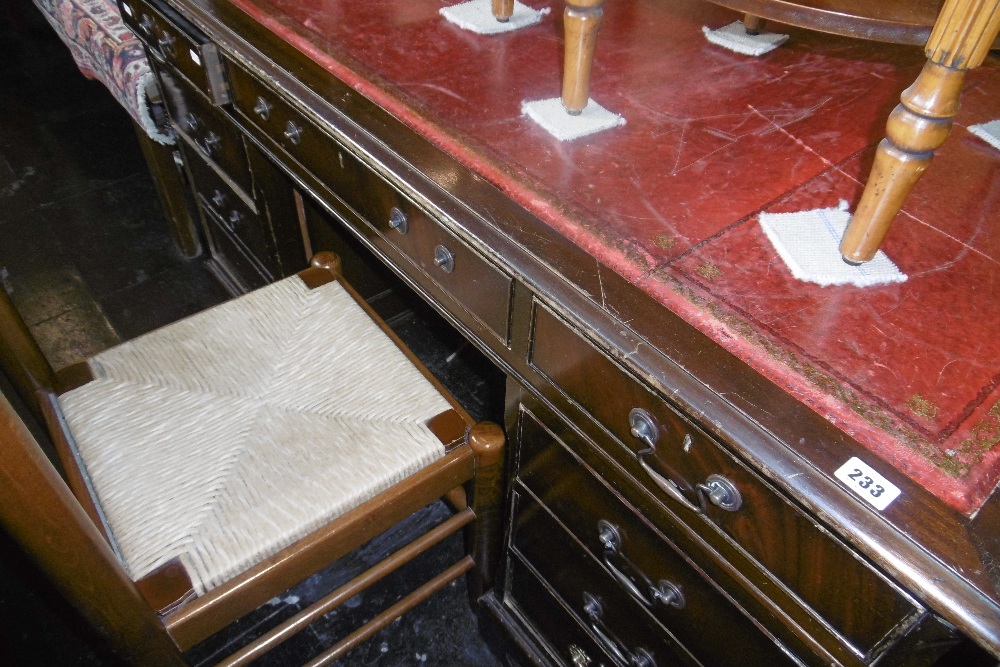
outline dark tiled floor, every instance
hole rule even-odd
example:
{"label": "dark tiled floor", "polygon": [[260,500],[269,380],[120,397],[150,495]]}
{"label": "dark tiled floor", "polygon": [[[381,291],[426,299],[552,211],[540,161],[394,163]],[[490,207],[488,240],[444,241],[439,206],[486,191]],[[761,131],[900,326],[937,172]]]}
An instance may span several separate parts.
{"label": "dark tiled floor", "polygon": [[[222,300],[228,296],[207,271],[203,260],[182,258],[171,239],[127,116],[99,84],[85,80],[74,67],[68,53],[27,0],[19,0],[0,9],[0,243],[0,277],[54,366],[58,367]],[[0,533],[0,664],[116,665],[103,644],[47,584],[6,535]],[[499,664],[477,633],[476,619],[467,603],[464,579],[457,582],[350,654],[343,664],[446,666]],[[284,619],[316,598],[321,585],[346,581],[429,523],[440,521],[446,510],[437,503],[298,588],[266,605],[239,625],[192,650],[192,663],[210,664],[221,652],[260,633],[268,624]],[[419,309],[399,319],[402,334],[478,417],[497,418],[502,405],[502,379],[465,346],[454,356],[462,341]],[[431,565],[453,558],[461,545],[455,538],[320,621],[266,662],[273,665],[297,664],[362,617],[391,603],[399,590],[411,589],[426,578]]]}

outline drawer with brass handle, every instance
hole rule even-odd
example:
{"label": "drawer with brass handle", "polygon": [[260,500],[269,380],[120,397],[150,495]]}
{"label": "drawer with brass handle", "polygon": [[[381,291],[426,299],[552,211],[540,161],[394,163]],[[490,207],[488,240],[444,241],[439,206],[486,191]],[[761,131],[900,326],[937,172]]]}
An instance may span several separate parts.
{"label": "drawer with brass handle", "polygon": [[637,507],[647,506],[650,497],[670,515],[676,516],[720,550],[745,554],[775,577],[832,629],[835,645],[832,649],[860,656],[876,656],[882,647],[923,613],[922,607],[818,525],[816,521],[761,478],[690,418],[540,302],[535,303],[528,361],[549,384],[544,390],[574,422],[581,418],[594,442],[635,481],[619,491]]}
{"label": "drawer with brass handle", "polygon": [[[735,653],[747,664],[781,665],[793,663],[776,639],[761,629],[758,622],[743,611],[708,579],[696,561],[704,561],[695,554],[685,554],[666,537],[652,528],[631,508],[626,505],[530,412],[523,411],[518,424],[521,459],[518,483],[559,521],[604,569],[604,577],[634,601],[630,613],[633,618],[651,617],[690,651],[704,665],[727,665]],[[519,516],[514,518],[515,532],[525,519]]]}
{"label": "drawer with brass handle", "polygon": [[153,66],[161,84],[161,91],[174,127],[186,142],[200,153],[203,158],[210,160],[221,169],[232,182],[249,196],[253,193],[251,173],[242,138],[229,120],[221,112],[210,105],[188,84],[168,68]]}
{"label": "drawer with brass handle", "polygon": [[572,667],[595,667],[614,664],[613,659],[599,644],[597,639],[589,634],[582,622],[571,613],[556,597],[549,587],[539,579],[536,573],[517,556],[512,556],[507,560],[505,593],[503,603],[516,615],[534,628],[557,664]]}
{"label": "drawer with brass handle", "polygon": [[248,254],[245,248],[234,236],[229,228],[229,224],[225,222],[217,215],[206,207],[202,207],[208,241],[214,261],[222,273],[222,279],[232,293],[243,293],[264,286],[273,280],[252,256]]}
{"label": "drawer with brass handle", "polygon": [[248,202],[216,173],[212,167],[196,157],[187,160],[195,190],[199,199],[201,206],[214,214],[219,224],[224,227],[233,240],[242,247],[243,252],[254,260],[269,281],[282,275],[267,220]]}
{"label": "drawer with brass handle", "polygon": [[661,627],[629,598],[627,592],[601,570],[594,558],[564,530],[547,509],[529,494],[515,492],[515,513],[511,536],[511,551],[524,561],[546,583],[586,629],[605,653],[613,657],[617,664],[651,667],[655,665],[699,664],[669,631]]}
{"label": "drawer with brass handle", "polygon": [[513,278],[481,255],[386,180],[384,176],[325,133],[316,123],[305,117],[261,81],[234,65],[230,69],[232,73],[234,104],[240,115],[319,181],[335,196],[341,206],[346,206],[378,233],[380,238],[406,256],[415,267],[451,297],[461,309],[504,344],[509,342],[510,314]]}
{"label": "drawer with brass handle", "polygon": [[415,205],[395,192],[392,200],[396,205],[390,206],[374,225],[386,240],[401,251],[427,276],[454,297],[456,301],[504,343],[508,343],[510,310],[513,279],[481,256]]}
{"label": "drawer with brass handle", "polygon": [[222,105],[231,101],[223,63],[217,47],[210,39],[171,8],[157,0],[118,0],[123,20],[147,46],[154,60],[171,65],[196,87],[215,105]]}

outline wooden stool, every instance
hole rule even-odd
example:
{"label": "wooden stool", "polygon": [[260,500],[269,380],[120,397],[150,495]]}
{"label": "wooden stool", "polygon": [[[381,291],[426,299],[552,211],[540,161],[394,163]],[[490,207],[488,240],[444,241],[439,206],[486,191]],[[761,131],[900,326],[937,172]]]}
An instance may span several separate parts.
{"label": "wooden stool", "polygon": [[592,66],[597,35],[603,16],[603,0],[568,0],[564,12],[565,47],[564,54],[564,67],[562,93],[562,103],[567,112],[572,115],[579,115],[588,104]]}
{"label": "wooden stool", "polygon": [[872,259],[910,192],[932,160],[934,151],[941,146],[950,132],[952,120],[959,110],[959,97],[966,73],[982,63],[1000,31],[1000,0],[946,0],[924,50],[928,60],[915,82],[901,94],[901,102],[889,116],[886,137],[879,145],[873,166],[859,204],[842,240],[840,251],[846,262],[859,263]]}
{"label": "wooden stool", "polygon": [[499,549],[499,516],[504,436],[496,424],[475,424],[340,276],[337,259],[321,252],[309,270],[96,355],[87,362],[54,374],[4,292],[0,289],[0,367],[48,428],[63,472],[57,472],[6,399],[0,396],[0,522],[122,656],[137,665],[184,665],[183,652],[444,495],[458,513],[225,660],[226,665],[247,664],[460,528],[467,527],[467,554],[319,656],[312,665],[330,663],[460,575],[467,573],[473,599],[488,588]]}
{"label": "wooden stool", "polygon": [[492,11],[495,18],[501,22],[507,22],[512,17],[514,6],[514,0],[492,0]]}
{"label": "wooden stool", "polygon": [[[745,12],[743,23],[749,35],[761,32],[765,18],[805,28],[865,39],[908,44],[924,44],[928,62],[917,79],[901,96],[901,103],[888,118],[886,138],[880,143],[872,170],[856,211],[842,239],[840,251],[846,261],[857,264],[872,259],[915,183],[930,163],[935,150],[945,141],[959,107],[959,97],[966,72],[982,63],[1000,32],[1000,0],[946,0],[938,13],[926,3],[911,3],[904,0],[874,1],[859,10],[858,3],[851,3],[852,15],[839,10],[835,3],[803,4],[765,0],[711,0],[716,4]],[[562,100],[568,114],[579,114],[587,104],[596,37],[603,13],[603,0],[567,0],[565,11],[565,49]]]}

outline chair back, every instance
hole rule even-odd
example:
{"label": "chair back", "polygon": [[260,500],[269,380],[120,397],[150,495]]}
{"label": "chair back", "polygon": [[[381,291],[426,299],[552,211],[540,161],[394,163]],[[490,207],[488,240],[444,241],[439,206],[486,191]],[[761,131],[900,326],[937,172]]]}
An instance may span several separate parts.
{"label": "chair back", "polygon": [[14,385],[22,400],[32,411],[40,422],[44,422],[38,398],[38,391],[51,391],[54,385],[55,377],[53,370],[14,306],[6,291],[0,285],[0,371],[4,372]]}
{"label": "chair back", "polygon": [[[180,654],[155,614],[142,597],[97,527],[42,450],[6,397],[0,394],[0,525],[15,539],[55,585],[92,625],[104,634],[116,652],[132,664],[183,665]],[[143,647],[141,655],[136,654],[135,647]]]}

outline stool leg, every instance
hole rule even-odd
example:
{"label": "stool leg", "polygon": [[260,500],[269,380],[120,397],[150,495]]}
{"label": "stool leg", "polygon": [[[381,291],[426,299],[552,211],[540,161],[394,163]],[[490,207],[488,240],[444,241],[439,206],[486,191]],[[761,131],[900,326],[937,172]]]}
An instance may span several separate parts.
{"label": "stool leg", "polygon": [[959,108],[959,97],[966,72],[982,63],[1000,29],[1000,0],[946,0],[925,48],[928,61],[915,82],[901,94],[901,102],[889,117],[885,139],[879,145],[871,173],[854,216],[842,239],[840,251],[846,262],[857,263],[868,261],[874,256],[905,199],[930,163],[934,152],[946,139]]}
{"label": "stool leg", "polygon": [[748,13],[744,15],[743,24],[745,30],[748,35],[758,35],[764,30],[765,20],[762,18]]}
{"label": "stool leg", "polygon": [[476,467],[472,492],[472,508],[477,518],[472,525],[471,554],[476,565],[469,578],[469,596],[474,603],[490,588],[501,550],[502,526],[501,506],[503,491],[505,437],[503,431],[497,424],[482,422],[472,427],[469,436],[469,443],[475,455]]}
{"label": "stool leg", "polygon": [[502,22],[507,22],[512,15],[514,7],[514,0],[492,0],[492,12],[497,21]]}
{"label": "stool leg", "polygon": [[565,42],[562,102],[567,112],[572,115],[579,115],[586,106],[589,99],[590,78],[597,34],[603,15],[603,0],[567,0],[564,16]]}

